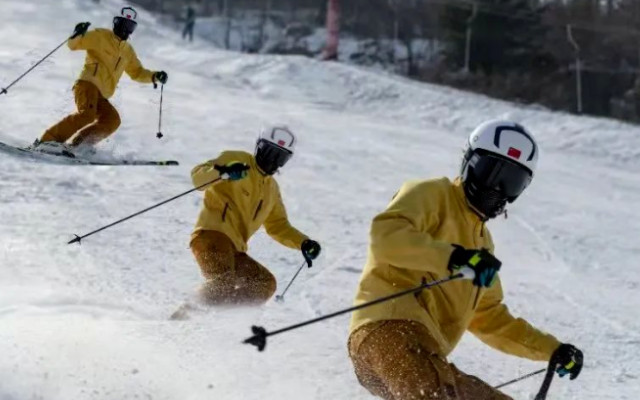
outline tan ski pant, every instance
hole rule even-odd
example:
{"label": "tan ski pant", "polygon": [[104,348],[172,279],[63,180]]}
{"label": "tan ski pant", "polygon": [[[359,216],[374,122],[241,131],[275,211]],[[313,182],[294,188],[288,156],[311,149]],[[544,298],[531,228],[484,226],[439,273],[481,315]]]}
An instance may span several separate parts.
{"label": "tan ski pant", "polygon": [[405,320],[388,320],[366,324],[351,334],[349,341],[349,351],[359,382],[374,395],[387,400],[514,400],[475,377],[464,374],[444,358],[437,355],[433,350],[438,348],[426,327],[419,323]]}
{"label": "tan ski pant", "polygon": [[71,143],[74,147],[83,144],[93,145],[106,138],[117,130],[121,122],[118,112],[100,93],[95,85],[87,81],[78,80],[73,88],[77,112],[71,114],[47,130],[39,140],[44,141],[51,141],[63,143],[74,136]]}
{"label": "tan ski pant", "polygon": [[201,289],[201,296],[208,304],[262,304],[272,297],[276,290],[276,279],[266,268],[244,253],[238,252],[229,238],[222,233],[215,231],[200,231],[191,243],[191,249],[197,261],[206,280]]}

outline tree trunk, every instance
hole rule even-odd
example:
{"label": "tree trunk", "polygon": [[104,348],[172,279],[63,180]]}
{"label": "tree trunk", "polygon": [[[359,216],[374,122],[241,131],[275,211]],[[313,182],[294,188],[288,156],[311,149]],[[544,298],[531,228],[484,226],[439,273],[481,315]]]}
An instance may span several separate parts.
{"label": "tree trunk", "polygon": [[266,26],[270,16],[271,12],[271,0],[264,0],[263,7],[261,15],[259,34],[260,37],[257,51],[259,52],[263,47],[266,40]]}
{"label": "tree trunk", "polygon": [[224,41],[226,49],[230,49],[230,39],[232,23],[231,22],[231,18],[230,1],[228,0],[224,0],[223,4],[224,10],[224,14],[226,26],[225,33],[225,37]]}

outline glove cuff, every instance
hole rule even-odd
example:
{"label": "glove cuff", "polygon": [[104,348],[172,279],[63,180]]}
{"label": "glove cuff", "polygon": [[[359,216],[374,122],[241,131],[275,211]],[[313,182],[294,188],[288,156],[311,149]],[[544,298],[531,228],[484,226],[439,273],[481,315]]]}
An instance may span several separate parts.
{"label": "glove cuff", "polygon": [[448,270],[452,272],[460,269],[466,266],[468,262],[468,250],[461,246],[456,244],[453,244],[454,249],[450,256],[448,264]]}

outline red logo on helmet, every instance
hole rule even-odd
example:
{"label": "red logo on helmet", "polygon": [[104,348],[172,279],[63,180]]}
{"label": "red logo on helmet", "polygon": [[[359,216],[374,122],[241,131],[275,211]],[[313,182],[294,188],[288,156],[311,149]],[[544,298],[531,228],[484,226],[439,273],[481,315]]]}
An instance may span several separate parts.
{"label": "red logo on helmet", "polygon": [[279,146],[285,146],[286,142],[283,140],[279,140],[278,143]]}
{"label": "red logo on helmet", "polygon": [[516,159],[520,159],[522,153],[521,150],[511,147],[510,147],[507,154],[511,157]]}

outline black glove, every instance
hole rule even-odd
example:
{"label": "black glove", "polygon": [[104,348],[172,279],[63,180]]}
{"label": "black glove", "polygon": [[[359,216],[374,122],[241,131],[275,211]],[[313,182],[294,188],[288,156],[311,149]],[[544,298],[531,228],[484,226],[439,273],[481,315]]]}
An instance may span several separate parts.
{"label": "black glove", "polygon": [[80,23],[79,23],[75,26],[74,31],[71,37],[69,38],[73,39],[79,36],[84,36],[88,30],[89,26],[91,25],[90,22],[82,22]]}
{"label": "black glove", "polygon": [[304,258],[309,268],[312,267],[312,260],[315,260],[319,255],[321,251],[321,247],[319,243],[313,240],[305,239],[301,245],[301,250]]}
{"label": "black glove", "polygon": [[153,78],[154,83],[157,81],[163,84],[163,85],[167,83],[168,78],[168,74],[164,71],[159,71],[154,73]]}
{"label": "black glove", "polygon": [[576,379],[580,374],[583,364],[583,352],[570,344],[561,344],[554,352],[551,358],[550,362],[556,369],[556,371],[560,377],[564,377],[565,375],[569,374],[571,380]]}
{"label": "black glove", "polygon": [[250,167],[246,164],[235,161],[227,164],[223,166],[215,165],[214,167],[220,174],[222,179],[233,181],[241,180],[247,177]]}
{"label": "black glove", "polygon": [[449,260],[448,269],[453,273],[462,273],[465,279],[471,279],[475,286],[488,288],[492,285],[495,277],[501,266],[501,262],[486,249],[477,250],[473,249],[466,249],[458,245],[454,245],[455,248]]}

